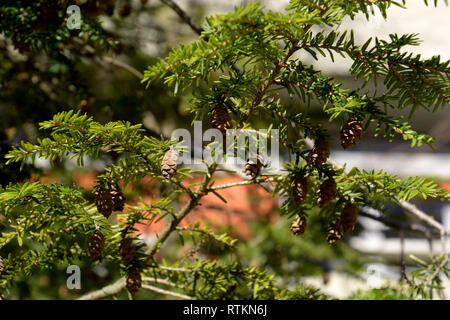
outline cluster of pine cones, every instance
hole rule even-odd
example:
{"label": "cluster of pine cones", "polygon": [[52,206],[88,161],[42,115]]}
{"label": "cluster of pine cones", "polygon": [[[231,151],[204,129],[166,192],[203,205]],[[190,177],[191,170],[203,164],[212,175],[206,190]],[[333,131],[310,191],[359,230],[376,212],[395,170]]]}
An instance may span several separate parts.
{"label": "cluster of pine cones", "polygon": [[[354,115],[345,123],[340,132],[340,138],[342,147],[346,149],[356,144],[360,140],[362,136],[363,128],[361,123],[358,119],[358,115]],[[310,161],[312,165],[317,168],[322,164],[326,162],[330,154],[330,146],[328,141],[323,137],[319,137],[316,141],[314,146],[311,151],[310,156]]]}
{"label": "cluster of pine cones", "polygon": [[[136,247],[134,243],[133,244],[133,239],[128,237],[124,236],[121,240],[119,244],[119,254],[121,257],[124,264],[127,265],[131,264],[135,258],[136,254]],[[142,283],[141,273],[139,268],[133,266],[128,272],[126,282],[126,286],[128,291],[133,295],[137,293],[141,287]]]}
{"label": "cluster of pine cones", "polygon": [[[317,192],[317,203],[319,207],[323,207],[336,197],[337,191],[337,186],[335,180],[332,178],[327,178],[320,186]],[[299,206],[306,198],[308,191],[308,183],[307,178],[302,175],[298,175],[294,180],[292,186],[292,196],[295,203]]]}
{"label": "cluster of pine cones", "polygon": [[[105,237],[102,232],[97,228],[92,235],[89,244],[89,253],[91,257],[95,260],[100,258],[105,246]],[[129,265],[134,260],[136,253],[136,248],[133,242],[132,238],[127,237],[123,237],[119,244],[119,255],[121,256],[122,260],[125,265]],[[132,267],[128,273],[126,283],[127,290],[133,295],[137,293],[141,286],[142,281],[140,271],[138,268]]]}
{"label": "cluster of pine cones", "polygon": [[113,183],[109,185],[109,187],[104,184],[97,185],[95,188],[95,201],[98,212],[105,216],[107,219],[111,215],[113,211],[122,211],[124,207],[125,201],[126,200],[121,191],[118,185]]}
{"label": "cluster of pine cones", "polygon": [[[136,247],[134,243],[133,244],[133,239],[126,236],[124,236],[121,240],[119,244],[119,255],[121,256],[122,260],[125,265],[130,265],[135,258],[136,254]],[[134,266],[129,269],[127,276],[126,283],[127,290],[133,295],[137,293],[141,287],[142,283],[141,273],[139,268]]]}
{"label": "cluster of pine cones", "polygon": [[[317,203],[319,207],[323,207],[336,197],[337,193],[337,188],[335,180],[332,178],[327,178],[320,186],[317,192]],[[302,175],[298,175],[294,180],[292,186],[292,195],[293,199],[297,206],[299,206],[306,199],[308,191],[308,183],[307,178]],[[306,224],[306,219],[303,213],[301,212],[298,218],[293,222],[291,226],[291,230],[295,235],[299,235],[305,232]]]}
{"label": "cluster of pine cones", "polygon": [[[95,187],[95,201],[98,212],[105,216],[107,219],[111,215],[113,211],[122,211],[126,200],[119,187],[116,183],[112,183],[108,186],[105,184],[100,184]],[[91,237],[89,244],[89,252],[92,258],[95,260],[100,258],[104,248],[105,244],[105,237],[98,227]]]}
{"label": "cluster of pine cones", "polygon": [[[331,246],[333,245],[343,238],[344,233],[353,229],[357,221],[358,211],[356,207],[353,203],[348,202],[343,209],[340,218],[336,222],[331,223],[327,231],[327,240]],[[307,225],[307,221],[305,216],[302,211],[299,215],[299,217],[292,222],[290,229],[294,235],[300,235],[304,233]]]}
{"label": "cluster of pine cones", "polygon": [[341,240],[345,232],[353,229],[357,221],[358,211],[356,207],[352,202],[348,202],[344,207],[341,213],[340,219],[333,223],[329,226],[327,236],[327,240],[329,244],[333,245],[340,240]]}
{"label": "cluster of pine cones", "polygon": [[[327,241],[332,245],[339,241],[347,231],[353,229],[357,219],[357,207],[352,203],[348,202],[345,206],[341,214],[340,219],[329,226],[327,236]],[[361,138],[363,129],[361,124],[358,120],[357,115],[353,115],[343,127],[341,131],[341,145],[345,149],[356,144]],[[310,162],[313,167],[317,168],[327,161],[330,154],[330,146],[327,140],[323,137],[319,137],[316,141],[314,146],[311,151],[309,157]],[[317,192],[317,205],[321,208],[337,197],[337,186],[335,180],[331,177],[322,182]],[[306,198],[308,191],[308,182],[306,177],[302,175],[298,175],[293,179],[292,190],[292,198],[298,207]],[[296,235],[300,235],[305,232],[306,224],[306,218],[302,211],[299,216],[291,225],[291,231]]]}
{"label": "cluster of pine cones", "polygon": [[[122,211],[125,203],[125,199],[118,185],[113,182],[108,188],[104,184],[96,186],[95,196],[95,200],[98,211],[108,218],[113,211]],[[105,247],[105,237],[98,227],[91,236],[88,247],[89,253],[92,259],[96,260],[100,258]],[[136,253],[136,249],[132,238],[124,236],[119,243],[119,253],[125,265],[130,265],[135,258]],[[133,295],[137,293],[141,286],[142,281],[140,271],[138,268],[132,267],[128,273],[127,278],[126,286],[129,292]]]}

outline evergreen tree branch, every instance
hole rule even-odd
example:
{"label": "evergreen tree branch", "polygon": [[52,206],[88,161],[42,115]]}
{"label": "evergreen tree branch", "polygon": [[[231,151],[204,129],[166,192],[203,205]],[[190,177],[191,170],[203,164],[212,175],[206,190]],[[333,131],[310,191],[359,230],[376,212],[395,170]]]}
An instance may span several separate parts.
{"label": "evergreen tree branch", "polygon": [[208,172],[205,176],[201,184],[198,189],[191,198],[182,210],[176,215],[174,217],[164,231],[159,236],[157,241],[146,251],[146,255],[151,257],[157,252],[158,252],[162,245],[176,228],[181,221],[188,215],[191,210],[197,206],[201,198],[208,193],[207,185],[210,181],[214,172],[216,171],[217,164],[213,164],[208,168]]}
{"label": "evergreen tree branch", "polygon": [[248,121],[262,101],[265,95],[267,90],[275,83],[276,79],[280,74],[282,68],[286,66],[286,63],[289,59],[298,49],[296,45],[293,44],[292,43],[286,54],[281,61],[275,62],[275,67],[270,75],[268,80],[261,89],[249,111],[244,120],[244,121]]}
{"label": "evergreen tree branch", "polygon": [[[398,118],[391,117],[385,112],[380,109],[394,108],[386,96],[376,97],[371,97],[359,94],[359,90],[355,90],[351,92],[342,88],[341,84],[331,77],[322,76],[320,72],[315,71],[312,67],[307,67],[298,61],[291,61],[290,70],[276,84],[283,86],[290,92],[296,92],[302,100],[306,102],[306,97],[314,93],[319,102],[323,103],[323,110],[330,115],[330,121],[340,116],[344,113],[354,114],[352,113],[360,114],[361,118],[369,116],[366,127],[372,122],[377,122],[376,137],[379,133],[383,124],[386,128],[383,134],[391,140],[395,134],[401,135],[404,140],[410,140],[412,146],[420,146],[424,143],[431,147],[434,142],[434,138],[414,131],[407,122],[402,122],[402,117]],[[311,123],[304,124],[299,123],[300,118],[289,118],[305,129],[313,127]],[[298,87],[300,91],[296,90],[293,86]],[[290,117],[286,115],[283,117]]]}
{"label": "evergreen tree branch", "polygon": [[[208,169],[208,171],[198,189],[180,212],[173,217],[169,224],[158,237],[158,239],[146,250],[145,255],[152,258],[156,252],[157,253],[161,247],[169,237],[176,229],[178,225],[191,211],[191,210],[197,206],[201,198],[207,194],[208,192],[207,186],[211,179],[217,167],[217,164],[212,164]],[[98,299],[121,291],[124,287],[122,282],[125,282],[125,278],[121,278],[120,280],[99,290],[93,292],[82,297],[84,299]]]}
{"label": "evergreen tree branch", "polygon": [[[446,230],[446,228],[440,223],[435,220],[429,215],[424,212],[411,203],[407,201],[398,201],[397,199],[396,203],[404,209],[417,217],[432,227],[438,230],[442,236],[450,235],[450,230]],[[314,142],[310,139],[306,138],[305,143],[309,148],[313,148]],[[335,163],[330,156],[328,161]]]}
{"label": "evergreen tree branch", "polygon": [[439,57],[433,57],[427,60],[421,60],[419,55],[415,56],[405,53],[401,53],[400,49],[407,45],[418,45],[418,40],[415,34],[402,36],[390,35],[390,41],[386,41],[375,38],[375,44],[370,50],[368,47],[372,39],[370,39],[361,46],[355,45],[352,32],[349,40],[345,37],[347,32],[340,33],[333,31],[327,34],[320,33],[316,35],[308,34],[299,46],[304,49],[317,59],[316,51],[325,56],[327,50],[334,61],[332,51],[344,56],[346,55],[354,61],[351,71],[357,79],[364,78],[366,83],[370,79],[377,81],[377,76],[385,77],[385,83],[392,98],[399,98],[401,103],[399,107],[403,108],[409,105],[413,106],[412,112],[419,106],[426,108],[431,103],[435,105],[435,110],[440,106],[450,103],[448,81],[450,77],[450,61],[440,62]]}
{"label": "evergreen tree branch", "polygon": [[387,226],[400,230],[406,230],[422,234],[423,235],[440,235],[440,231],[438,229],[430,227],[430,228],[420,224],[412,223],[407,223],[384,216],[383,213],[378,210],[368,206],[358,206],[360,215],[382,223]]}
{"label": "evergreen tree branch", "polygon": [[[286,65],[291,56],[298,50],[302,48],[298,46],[298,41],[292,42],[291,39],[289,48],[284,56],[281,61],[275,61],[275,67],[270,75],[268,80],[262,88],[256,98],[248,113],[245,118],[245,122],[249,120],[257,107],[259,106],[263,99],[265,95],[267,90],[275,83],[277,78],[280,74],[282,70]],[[321,17],[326,14],[330,7],[329,6],[325,8],[320,8],[320,12],[319,17]],[[304,28],[304,33],[306,34],[313,24],[307,24]]]}

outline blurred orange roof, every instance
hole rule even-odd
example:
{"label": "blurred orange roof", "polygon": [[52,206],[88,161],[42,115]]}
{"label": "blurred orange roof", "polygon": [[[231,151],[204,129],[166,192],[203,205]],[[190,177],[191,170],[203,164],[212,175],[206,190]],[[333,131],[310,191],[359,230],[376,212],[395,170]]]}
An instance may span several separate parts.
{"label": "blurred orange roof", "polygon": [[[199,204],[182,222],[179,226],[185,226],[191,223],[199,221],[215,229],[225,226],[230,227],[232,231],[230,235],[243,239],[248,239],[253,237],[249,226],[251,221],[258,219],[267,219],[272,222],[279,220],[279,215],[276,210],[278,202],[277,198],[272,198],[263,188],[257,185],[244,185],[225,189],[217,190],[217,193],[227,201],[225,204],[219,197],[211,193],[202,198]],[[161,232],[167,223],[161,221],[150,225],[141,225],[136,227],[140,232],[155,235]],[[215,186],[225,184],[242,181],[238,176],[220,176],[215,179]],[[197,177],[193,179],[186,179],[183,183],[188,184],[200,181],[202,177]],[[183,206],[188,200],[188,195],[183,195],[180,200],[180,205]],[[144,200],[150,200],[150,197],[144,197]]]}
{"label": "blurred orange roof", "polygon": [[[213,193],[208,194],[202,198],[198,206],[194,208],[190,214],[181,222],[180,227],[186,226],[191,223],[200,221],[204,226],[208,226],[216,230],[222,227],[228,227],[232,236],[243,239],[248,239],[253,236],[250,229],[250,223],[256,219],[267,219],[272,222],[278,221],[279,217],[277,210],[278,198],[272,198],[268,192],[258,185],[242,185],[215,191],[228,202],[225,203]],[[159,199],[159,190],[154,187],[150,177],[143,179],[137,187],[143,201],[148,202]],[[74,182],[85,189],[93,189],[98,172],[92,171],[90,172],[78,172],[73,175]],[[155,236],[161,232],[168,223],[162,218],[160,221],[149,224],[140,224],[135,226],[139,233],[145,234],[148,236]],[[242,181],[240,177],[232,175],[224,175],[215,177],[215,186],[225,184]],[[186,179],[182,182],[186,185],[202,181],[202,176],[196,176],[191,179]],[[183,206],[189,199],[189,195],[185,194],[180,197],[180,206]],[[133,199],[127,199],[127,203],[135,205],[139,205],[137,197]],[[52,180],[45,177],[46,181]]]}

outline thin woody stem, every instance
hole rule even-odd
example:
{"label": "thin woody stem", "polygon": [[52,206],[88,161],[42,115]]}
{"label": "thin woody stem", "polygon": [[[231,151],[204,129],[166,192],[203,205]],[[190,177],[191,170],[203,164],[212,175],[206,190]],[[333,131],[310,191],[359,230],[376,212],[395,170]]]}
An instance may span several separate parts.
{"label": "thin woody stem", "polygon": [[[176,14],[184,21],[188,24],[193,31],[199,35],[201,35],[204,30],[203,28],[197,25],[193,22],[191,17],[182,9],[176,3],[171,0],[161,0],[161,1],[172,9],[173,9]],[[237,73],[241,74],[242,72],[234,63],[231,68],[237,72]],[[202,38],[206,41],[210,40],[208,39],[210,38],[206,36]]]}
{"label": "thin woody stem", "polygon": [[193,297],[175,292],[174,292],[167,290],[154,286],[146,284],[142,284],[142,289],[153,291],[164,295],[169,295],[186,300],[192,300],[193,298]]}
{"label": "thin woody stem", "polygon": [[[275,67],[272,72],[266,84],[264,85],[252,106],[251,107],[247,115],[243,120],[248,121],[262,101],[267,91],[272,85],[276,83],[276,79],[280,74],[283,67],[285,67],[287,62],[295,52],[301,48],[298,44],[298,42],[292,42],[286,54],[281,61],[275,62]],[[328,11],[330,7],[329,6],[321,10],[320,16],[323,16]],[[309,24],[304,27],[304,33],[308,32],[313,25]]]}
{"label": "thin woody stem", "polygon": [[204,29],[193,22],[191,17],[182,9],[176,3],[171,0],[161,0],[161,2],[162,2],[172,9],[180,18],[188,24],[193,31],[199,35],[204,31]]}

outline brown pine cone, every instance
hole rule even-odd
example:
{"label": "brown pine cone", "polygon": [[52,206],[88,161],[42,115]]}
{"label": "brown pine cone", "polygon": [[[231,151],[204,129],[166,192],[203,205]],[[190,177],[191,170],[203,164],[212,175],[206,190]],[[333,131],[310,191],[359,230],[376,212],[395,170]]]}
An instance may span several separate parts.
{"label": "brown pine cone", "polygon": [[96,260],[96,259],[100,258],[101,255],[103,251],[105,243],[105,238],[101,231],[100,230],[96,230],[93,234],[90,240],[89,245],[89,252],[92,258],[92,259]]}
{"label": "brown pine cone", "polygon": [[297,205],[300,205],[306,198],[307,193],[308,189],[307,179],[306,178],[302,176],[298,176],[294,181],[293,185],[293,189],[292,193],[294,200]]}
{"label": "brown pine cone", "polygon": [[107,218],[110,216],[113,211],[114,207],[114,203],[110,190],[106,189],[104,185],[98,185],[97,187],[96,185],[95,197],[95,201],[97,208],[98,212],[105,216]]}
{"label": "brown pine cone", "polygon": [[343,210],[341,214],[341,224],[343,228],[343,231],[346,232],[353,229],[356,223],[358,214],[358,211],[356,207],[353,203],[348,202],[343,209]]}
{"label": "brown pine cone", "polygon": [[255,177],[259,175],[264,161],[263,157],[259,154],[257,155],[251,159],[249,159],[245,165],[245,171],[244,171],[247,176]]}
{"label": "brown pine cone", "polygon": [[177,168],[177,162],[178,156],[175,150],[174,150],[172,146],[165,154],[163,158],[161,168],[163,176],[168,180],[172,177],[173,177],[176,172]]}
{"label": "brown pine cone", "polygon": [[341,143],[342,147],[345,149],[354,145],[359,141],[362,135],[363,129],[362,124],[358,121],[358,117],[356,115],[352,117],[351,117],[343,127],[340,133]]}
{"label": "brown pine cone", "polygon": [[304,233],[307,225],[307,221],[305,216],[302,213],[297,219],[293,221],[291,226],[290,229],[294,235],[300,235]]}
{"label": "brown pine cone", "polygon": [[136,251],[136,249],[131,238],[124,238],[120,241],[119,246],[119,253],[124,263],[128,263],[132,261],[135,255]]}
{"label": "brown pine cone", "polygon": [[138,292],[141,287],[142,283],[142,280],[140,272],[138,269],[132,269],[128,274],[126,282],[126,287],[129,292],[133,295],[134,295]]}
{"label": "brown pine cone", "polygon": [[337,191],[337,186],[335,180],[331,178],[325,180],[320,186],[318,191],[317,192],[318,199],[317,202],[320,208],[321,207],[322,207],[328,203],[336,197]]}
{"label": "brown pine cone", "polygon": [[211,116],[211,121],[212,127],[220,130],[223,136],[226,136],[226,130],[231,128],[232,126],[231,118],[226,108],[221,104],[218,104],[213,110]]}
{"label": "brown pine cone", "polygon": [[318,167],[325,162],[326,162],[330,154],[330,146],[328,140],[322,137],[321,137],[315,142],[314,146],[311,151],[310,156],[310,160],[313,166],[317,168]]}
{"label": "brown pine cone", "polygon": [[113,211],[122,211],[124,207],[125,201],[126,200],[121,191],[120,187],[115,183],[114,182],[111,186],[110,193],[112,198],[113,204]]}
{"label": "brown pine cone", "polygon": [[328,241],[330,245],[334,245],[337,242],[342,239],[343,235],[343,229],[340,223],[332,223],[329,227],[327,234],[327,241]]}

